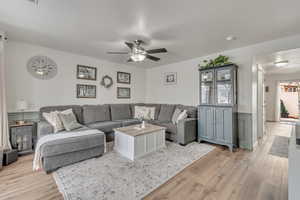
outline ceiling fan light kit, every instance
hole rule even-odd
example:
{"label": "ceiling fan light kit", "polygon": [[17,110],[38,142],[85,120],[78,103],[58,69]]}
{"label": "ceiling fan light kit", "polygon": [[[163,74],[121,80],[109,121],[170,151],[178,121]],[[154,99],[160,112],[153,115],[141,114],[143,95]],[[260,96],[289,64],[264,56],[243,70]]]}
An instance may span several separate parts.
{"label": "ceiling fan light kit", "polygon": [[286,60],[284,61],[279,61],[274,63],[276,67],[283,67],[287,65],[288,65],[288,61]]}
{"label": "ceiling fan light kit", "polygon": [[145,50],[144,50],[140,48],[133,48],[131,53],[130,54],[130,58],[135,62],[140,62],[144,60],[145,60],[146,56],[146,54]]}
{"label": "ceiling fan light kit", "polygon": [[237,37],[233,35],[230,35],[225,38],[227,41],[232,41],[237,40]]}
{"label": "ceiling fan light kit", "polygon": [[125,44],[130,50],[130,52],[106,52],[109,54],[129,54],[130,58],[126,61],[129,62],[140,62],[145,60],[146,58],[156,62],[160,60],[160,58],[151,55],[149,54],[163,53],[167,53],[167,50],[164,48],[154,49],[150,50],[146,50],[140,45],[145,43],[141,40],[136,40],[132,42],[134,43],[129,42],[125,42]]}

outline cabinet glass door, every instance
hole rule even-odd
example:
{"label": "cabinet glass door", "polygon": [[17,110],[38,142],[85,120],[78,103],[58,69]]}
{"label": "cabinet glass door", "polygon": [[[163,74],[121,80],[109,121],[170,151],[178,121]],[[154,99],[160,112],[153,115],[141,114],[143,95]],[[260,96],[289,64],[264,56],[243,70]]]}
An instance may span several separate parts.
{"label": "cabinet glass door", "polygon": [[213,84],[211,83],[202,83],[201,90],[201,103],[204,104],[212,104],[213,102]]}
{"label": "cabinet glass door", "polygon": [[201,81],[204,82],[212,82],[213,80],[213,71],[205,71],[207,72],[202,72],[201,75]]}
{"label": "cabinet glass door", "polygon": [[232,74],[232,70],[230,69],[218,69],[216,72],[216,95],[216,103],[219,104],[225,105],[227,104],[231,105],[233,102],[233,91]]}
{"label": "cabinet glass door", "polygon": [[201,72],[201,83],[200,94],[201,100],[200,98],[201,104],[213,104],[213,93],[214,81],[213,79],[214,71],[203,71],[205,72]]}
{"label": "cabinet glass door", "polygon": [[217,81],[231,81],[231,69],[223,69],[221,70],[217,70]]}

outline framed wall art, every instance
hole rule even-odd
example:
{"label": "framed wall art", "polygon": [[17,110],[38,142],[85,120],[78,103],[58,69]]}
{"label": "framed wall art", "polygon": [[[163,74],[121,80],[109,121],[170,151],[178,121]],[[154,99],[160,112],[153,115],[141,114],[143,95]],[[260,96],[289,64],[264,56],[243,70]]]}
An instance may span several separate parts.
{"label": "framed wall art", "polygon": [[132,83],[131,82],[131,75],[130,73],[122,72],[117,72],[117,83],[128,84]]}
{"label": "framed wall art", "polygon": [[77,84],[77,98],[96,98],[96,85],[91,85]]}
{"label": "framed wall art", "polygon": [[131,97],[131,90],[130,88],[122,87],[117,87],[117,98],[120,99],[130,99]]}
{"label": "framed wall art", "polygon": [[86,66],[82,65],[77,65],[77,79],[92,80],[97,80],[97,68],[95,67]]}
{"label": "framed wall art", "polygon": [[167,72],[169,73],[165,73],[164,76],[164,84],[167,85],[176,85],[177,83],[177,73],[175,72]]}

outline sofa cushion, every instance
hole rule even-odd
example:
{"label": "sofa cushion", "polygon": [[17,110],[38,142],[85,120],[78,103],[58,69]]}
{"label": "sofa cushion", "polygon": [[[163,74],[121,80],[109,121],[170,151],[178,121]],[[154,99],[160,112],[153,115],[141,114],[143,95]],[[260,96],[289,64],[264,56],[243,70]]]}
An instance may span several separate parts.
{"label": "sofa cushion", "polygon": [[155,107],[155,114],[154,119],[157,120],[158,118],[161,107],[161,104],[145,104],[146,107]]}
{"label": "sofa cushion", "polygon": [[132,117],[130,106],[129,104],[111,104],[110,106],[111,114],[111,118],[114,122],[114,120],[131,119]]}
{"label": "sofa cushion", "polygon": [[[71,152],[75,152],[99,146],[104,145],[104,133],[100,131],[99,132],[99,133],[91,135],[84,135],[84,131],[82,136],[78,137],[74,137],[56,140],[51,141],[43,145],[42,144],[41,150],[43,157],[60,155],[63,154]],[[82,130],[87,130],[86,128],[82,128]],[[79,129],[75,130],[78,131]],[[60,134],[62,133],[57,133]]]}
{"label": "sofa cushion", "polygon": [[166,123],[168,123],[168,121],[164,121],[154,120],[145,120],[146,122],[151,124],[161,126],[161,124]]}
{"label": "sofa cushion", "polygon": [[53,132],[56,133],[65,129],[65,128],[59,116],[59,113],[61,112],[56,111],[52,111],[54,112],[46,113],[47,112],[42,113],[43,118],[53,127]]}
{"label": "sofa cushion", "polygon": [[178,122],[185,119],[188,117],[187,112],[187,110],[183,110],[179,115],[176,121],[176,124],[180,123]]}
{"label": "sofa cushion", "polygon": [[96,122],[106,121],[110,121],[110,112],[109,105],[85,105],[82,107],[83,113],[83,120],[84,124],[88,124]]}
{"label": "sofa cushion", "polygon": [[116,122],[121,122],[123,127],[125,126],[136,125],[134,124],[138,124],[142,123],[138,120],[136,119],[129,119],[125,120],[116,120]]}
{"label": "sofa cushion", "polygon": [[107,133],[108,132],[112,132],[114,128],[118,128],[122,126],[122,122],[112,121],[106,121],[104,122],[97,122],[89,124],[87,124],[88,127],[93,129],[97,129]]}
{"label": "sofa cushion", "polygon": [[50,134],[54,133],[54,129],[52,125],[46,121],[41,121],[37,123],[37,135],[38,139],[39,139],[44,136]]}
{"label": "sofa cushion", "polygon": [[162,104],[160,110],[158,118],[159,121],[166,121],[170,122],[172,119],[173,114],[175,109],[175,105],[170,105]]}
{"label": "sofa cushion", "polygon": [[131,114],[132,114],[132,118],[134,118],[135,110],[135,106],[145,106],[145,104],[143,103],[133,103],[135,104],[130,104]]}
{"label": "sofa cushion", "polygon": [[172,119],[172,123],[175,124],[177,123],[178,119],[178,118],[182,112],[182,110],[181,110],[177,108],[176,108],[173,114]]}
{"label": "sofa cushion", "polygon": [[59,116],[64,127],[67,131],[69,131],[80,128],[81,126],[82,128],[82,125],[78,123],[76,117],[73,112],[72,109],[68,109],[68,110],[63,111],[59,113]]}
{"label": "sofa cushion", "polygon": [[154,120],[155,114],[155,107],[139,106],[135,106],[135,107],[134,111],[135,110],[133,118],[137,119]]}
{"label": "sofa cushion", "polygon": [[68,109],[72,109],[73,113],[75,114],[76,118],[79,123],[83,123],[82,111],[82,107],[78,105],[66,105],[64,106],[49,106],[40,108],[40,113],[39,111],[40,116],[40,120],[45,121],[44,116],[43,118],[42,113],[46,112],[47,113],[54,111],[63,111]]}
{"label": "sofa cushion", "polygon": [[178,105],[176,107],[182,110],[187,110],[188,119],[189,118],[197,118],[197,107],[192,106]]}

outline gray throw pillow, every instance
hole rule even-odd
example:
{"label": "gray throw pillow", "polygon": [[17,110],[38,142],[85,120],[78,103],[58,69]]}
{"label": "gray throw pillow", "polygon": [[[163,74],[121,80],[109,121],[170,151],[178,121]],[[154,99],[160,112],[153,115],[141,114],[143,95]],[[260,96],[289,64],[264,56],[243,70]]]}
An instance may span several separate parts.
{"label": "gray throw pillow", "polygon": [[173,114],[172,119],[172,123],[175,124],[177,123],[177,120],[182,111],[180,109],[176,108]]}
{"label": "gray throw pillow", "polygon": [[69,109],[60,113],[59,114],[61,120],[66,130],[69,131],[82,127],[82,125],[78,123],[74,114],[72,110],[73,109]]}

